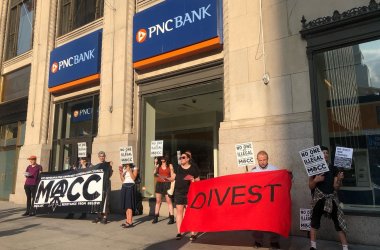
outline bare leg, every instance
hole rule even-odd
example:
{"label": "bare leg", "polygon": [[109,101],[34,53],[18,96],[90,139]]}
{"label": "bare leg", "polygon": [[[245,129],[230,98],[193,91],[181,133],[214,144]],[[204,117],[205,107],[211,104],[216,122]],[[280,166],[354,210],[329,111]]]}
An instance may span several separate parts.
{"label": "bare leg", "polygon": [[176,217],[176,221],[177,229],[178,233],[180,233],[180,229],[184,214],[184,205],[176,205],[177,212]]}
{"label": "bare leg", "polygon": [[155,211],[155,215],[158,215],[160,210],[160,208],[162,201],[162,195],[159,193],[157,193],[155,194],[156,198]]}
{"label": "bare leg", "polygon": [[347,240],[346,235],[343,231],[338,231],[339,238],[343,246],[344,245],[348,245],[348,244]]}
{"label": "bare leg", "polygon": [[173,215],[174,214],[173,209],[173,205],[171,200],[169,196],[167,195],[165,195],[165,198],[168,205],[169,213],[171,215]]}
{"label": "bare leg", "polygon": [[126,213],[127,217],[127,222],[128,224],[132,224],[133,222],[132,213],[132,209],[127,209]]}

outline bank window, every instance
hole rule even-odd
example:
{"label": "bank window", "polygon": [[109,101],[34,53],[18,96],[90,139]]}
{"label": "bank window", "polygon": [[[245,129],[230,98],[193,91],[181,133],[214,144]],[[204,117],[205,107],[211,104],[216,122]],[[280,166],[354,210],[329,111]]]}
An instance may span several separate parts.
{"label": "bank window", "polygon": [[340,193],[340,198],[346,210],[359,210],[380,211],[380,128],[379,117],[380,95],[380,53],[380,39],[318,53],[313,58],[316,71],[318,98],[322,144],[331,146],[332,160],[334,159],[335,147],[340,146],[354,148],[352,165],[349,170],[345,170],[345,176]]}
{"label": "bank window", "polygon": [[104,12],[104,0],[60,0],[60,12],[59,31],[59,35],[63,35],[69,32],[89,23],[103,16]]}
{"label": "bank window", "polygon": [[8,20],[7,38],[5,54],[5,59],[7,60],[19,55],[28,51],[32,48],[33,28],[35,12],[35,0],[10,0],[10,6]]}
{"label": "bank window", "polygon": [[20,99],[28,96],[29,88],[30,76],[31,68],[32,67],[28,66],[8,74],[4,75],[3,81],[2,85],[1,102],[3,102]]}

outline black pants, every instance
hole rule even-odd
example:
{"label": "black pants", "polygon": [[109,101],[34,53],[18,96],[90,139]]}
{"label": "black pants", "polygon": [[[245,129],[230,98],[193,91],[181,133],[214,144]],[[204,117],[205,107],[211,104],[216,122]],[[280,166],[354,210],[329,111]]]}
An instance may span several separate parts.
{"label": "black pants", "polygon": [[[315,229],[319,229],[320,227],[320,223],[322,215],[326,212],[324,210],[325,200],[326,202],[325,198],[322,198],[316,203],[313,209],[311,220],[311,227]],[[342,231],[341,227],[339,226],[339,222],[337,214],[337,210],[338,210],[337,206],[334,201],[331,215],[331,219],[333,220],[336,232],[337,231]]]}
{"label": "black pants", "polygon": [[34,203],[34,201],[37,187],[34,185],[24,185],[24,189],[26,194],[27,200],[27,205],[26,212],[31,213],[35,212],[34,211],[34,207],[33,209]]}

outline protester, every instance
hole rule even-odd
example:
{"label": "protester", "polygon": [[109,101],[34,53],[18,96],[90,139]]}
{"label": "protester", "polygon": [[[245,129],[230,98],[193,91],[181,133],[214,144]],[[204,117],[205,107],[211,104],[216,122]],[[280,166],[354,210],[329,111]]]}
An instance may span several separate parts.
{"label": "protester", "polygon": [[[271,232],[253,231],[254,242],[254,246],[255,248],[259,248],[263,246],[263,244],[264,234],[269,235],[270,241],[270,245],[272,249],[280,249],[279,240],[280,236],[277,234]],[[268,159],[269,159],[268,155],[266,151],[259,151],[257,154],[257,159],[258,165],[253,168],[251,172],[257,172],[272,171],[279,170],[279,168],[268,163]]]}
{"label": "protester", "polygon": [[[342,250],[348,250],[348,244],[346,236],[347,227],[343,216],[343,212],[339,205],[339,201],[337,192],[342,184],[344,174],[331,164],[329,164],[329,172],[309,177],[309,187],[312,192],[312,209],[311,222],[310,235],[311,245],[310,250],[316,250],[316,233],[320,226],[320,221],[323,214],[333,220],[337,232],[342,245]],[[321,146],[325,160],[329,163],[329,150],[326,146]]]}
{"label": "protester", "polygon": [[120,192],[121,196],[121,207],[125,212],[126,218],[126,222],[121,225],[124,228],[128,228],[133,227],[133,212],[136,208],[136,202],[137,194],[135,182],[138,174],[138,167],[131,164],[125,164],[119,167],[119,172],[120,178],[123,184]]}
{"label": "protester", "polygon": [[[79,159],[79,163],[75,166],[75,164],[72,169],[73,170],[80,170],[92,167],[94,166],[89,162],[87,162],[87,158],[86,157],[82,157]],[[86,211],[85,213],[84,211],[78,219],[86,219],[87,215]],[[70,213],[64,218],[69,219],[73,219],[74,217],[74,213]]]}
{"label": "protester", "polygon": [[[191,182],[198,181],[200,180],[199,175],[199,169],[193,165],[190,164],[190,160],[191,156],[187,153],[182,153],[180,159],[180,166],[174,169],[174,173],[172,178],[169,180],[175,180],[174,199],[176,206],[177,212],[176,216],[177,230],[178,232],[175,239],[179,240],[182,238],[182,234],[180,232],[181,223],[182,223],[184,215],[184,211],[186,207],[188,202],[187,197],[188,192]],[[195,240],[197,235],[193,232],[191,232],[190,240]]]}
{"label": "protester", "polygon": [[102,213],[97,213],[97,217],[91,222],[96,223],[100,222],[103,224],[107,224],[107,217],[109,213],[109,203],[111,187],[111,181],[110,179],[113,173],[112,166],[112,162],[108,162],[104,159],[106,159],[106,155],[104,151],[99,151],[98,156],[100,162],[95,166],[99,169],[102,169],[104,172],[104,182],[103,182],[106,188],[106,190],[103,194],[105,198],[104,199],[104,204]]}
{"label": "protester", "polygon": [[33,216],[35,215],[34,208],[34,202],[36,191],[38,185],[40,174],[42,171],[42,166],[36,163],[37,159],[37,157],[33,155],[28,158],[30,165],[28,165],[24,174],[26,178],[24,186],[24,188],[26,195],[27,199],[27,203],[26,212],[21,216]]}
{"label": "protester", "polygon": [[169,161],[167,156],[163,156],[165,157],[155,158],[155,165],[154,174],[156,177],[155,195],[156,197],[155,211],[155,215],[152,223],[154,224],[158,222],[159,213],[162,201],[162,196],[165,196],[166,202],[168,206],[169,212],[169,219],[168,224],[174,224],[174,218],[173,205],[170,197],[167,192],[170,188],[171,181],[170,177],[174,175],[174,171],[173,166]]}

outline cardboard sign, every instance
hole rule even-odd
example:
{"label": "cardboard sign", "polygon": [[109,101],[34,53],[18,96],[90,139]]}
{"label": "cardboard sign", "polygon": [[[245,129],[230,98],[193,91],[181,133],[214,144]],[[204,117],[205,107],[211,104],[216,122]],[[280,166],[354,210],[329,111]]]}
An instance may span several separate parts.
{"label": "cardboard sign", "polygon": [[347,168],[347,169],[351,168],[352,163],[353,149],[351,148],[340,147],[336,147],[335,157],[334,162],[334,166],[338,167],[339,168]]}
{"label": "cardboard sign", "polygon": [[78,143],[78,157],[87,157],[87,149],[86,142],[82,142]]}
{"label": "cardboard sign", "polygon": [[306,231],[310,231],[311,215],[312,210],[310,209],[300,208],[300,230]]}
{"label": "cardboard sign", "polygon": [[328,165],[324,159],[324,155],[319,145],[300,151],[299,153],[302,159],[304,165],[306,169],[308,176],[312,176],[323,173],[329,171]]}
{"label": "cardboard sign", "polygon": [[160,140],[156,141],[151,141],[151,157],[156,157],[163,156],[163,140]]}
{"label": "cardboard sign", "polygon": [[133,159],[133,155],[132,146],[128,146],[126,147],[120,147],[120,158],[121,164],[130,164],[134,163]]}
{"label": "cardboard sign", "polygon": [[235,147],[236,151],[237,161],[238,167],[242,167],[250,165],[255,165],[255,159],[252,142],[248,142],[246,143],[236,144]]}

